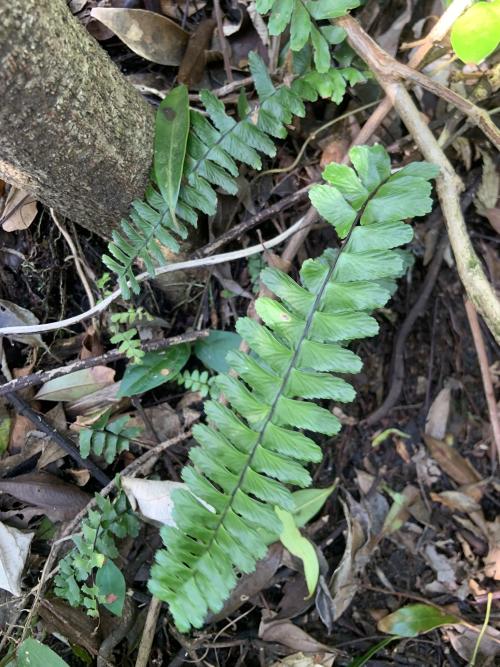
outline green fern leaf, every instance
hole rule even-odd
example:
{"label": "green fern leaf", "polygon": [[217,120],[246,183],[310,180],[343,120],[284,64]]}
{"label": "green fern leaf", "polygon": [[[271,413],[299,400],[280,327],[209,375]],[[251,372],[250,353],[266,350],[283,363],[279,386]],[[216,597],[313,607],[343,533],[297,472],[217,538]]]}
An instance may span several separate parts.
{"label": "green fern leaf", "polygon": [[343,240],[340,249],[328,252],[321,258],[304,262],[300,284],[276,269],[264,269],[260,279],[278,298],[259,298],[255,306],[263,324],[244,317],[237,322],[237,331],[251,348],[252,356],[233,351],[227,359],[239,377],[221,375],[215,380],[231,407],[212,400],[204,403],[209,425],[199,425],[192,430],[199,445],[190,451],[191,464],[181,474],[189,490],[179,490],[174,496],[176,526],[161,529],[165,548],[157,553],[149,584],[150,592],[168,603],[177,626],[182,632],[202,625],[208,612],[219,612],[236,580],[236,572],[250,572],[282,530],[273,507],[293,512],[294,500],[288,485],[307,487],[312,482],[306,466],[321,459],[321,449],[306,432],[333,435],[339,431],[340,423],[328,408],[313,401],[325,399],[345,402],[353,400],[354,391],[350,384],[332,373],[357,373],[362,361],[344,346],[348,341],[376,335],[379,326],[370,312],[385,305],[393,292],[395,279],[403,274],[407,265],[398,247],[412,239],[412,229],[401,220],[431,211],[430,181],[438,170],[429,164],[410,165],[391,176],[389,157],[381,146],[355,148],[349,153],[355,169],[331,164],[325,171],[326,184],[313,186],[310,199]]}
{"label": "green fern leaf", "polygon": [[126,415],[110,421],[110,412],[105,412],[96,422],[89,427],[82,430],[79,435],[79,440],[80,452],[83,458],[87,458],[92,453],[98,456],[103,456],[107,463],[111,464],[121,452],[128,450],[130,446],[130,441],[138,437],[141,432],[141,427],[127,426],[130,421],[130,417]]}
{"label": "green fern leaf", "polygon": [[[156,156],[153,168],[153,181],[146,191],[145,201],[134,200],[129,218],[121,221],[121,231],[114,231],[113,239],[103,260],[107,267],[117,274],[124,298],[128,300],[131,292],[139,293],[139,285],[134,274],[134,264],[138,258],[143,261],[147,270],[153,275],[155,266],[166,264],[162,246],[177,254],[182,241],[188,236],[188,225],[196,226],[199,211],[208,215],[215,214],[217,206],[216,188],[221,188],[230,194],[237,194],[238,162],[257,170],[262,168],[261,154],[273,157],[277,151],[273,139],[286,137],[288,125],[292,123],[293,116],[305,116],[304,100],[314,101],[320,96],[340,101],[346,89],[345,77],[334,69],[323,75],[313,72],[295,80],[291,86],[275,86],[262,59],[256,53],[249,53],[249,63],[259,100],[259,106],[252,110],[243,100],[238,107],[246,113],[239,121],[227,114],[223,103],[209,91],[201,91],[200,96],[207,116],[193,109],[190,113],[190,125],[181,182],[177,177],[175,182],[179,187],[174,214],[172,208],[177,192],[171,178],[169,188],[165,186],[166,161]],[[318,32],[317,41],[321,52],[319,57],[326,63],[327,44],[323,36]]]}

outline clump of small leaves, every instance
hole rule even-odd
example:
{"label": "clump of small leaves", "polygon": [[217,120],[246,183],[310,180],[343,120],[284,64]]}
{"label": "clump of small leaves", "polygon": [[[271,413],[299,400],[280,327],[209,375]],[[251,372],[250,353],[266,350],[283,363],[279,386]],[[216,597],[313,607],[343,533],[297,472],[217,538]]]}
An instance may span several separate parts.
{"label": "clump of small leaves", "polygon": [[106,411],[100,418],[87,428],[84,428],[79,435],[79,440],[80,452],[83,458],[87,458],[92,453],[98,456],[103,456],[107,464],[111,464],[121,452],[129,450],[130,442],[138,437],[142,430],[139,426],[128,426],[130,419],[128,414],[110,421],[110,412]]}
{"label": "clump of small leaves", "polygon": [[201,371],[197,370],[191,371],[187,370],[178,377],[178,384],[183,386],[188,390],[199,393],[203,399],[209,395],[213,398],[217,398],[219,394],[214,384],[215,376],[210,376],[207,370],[200,372]]}

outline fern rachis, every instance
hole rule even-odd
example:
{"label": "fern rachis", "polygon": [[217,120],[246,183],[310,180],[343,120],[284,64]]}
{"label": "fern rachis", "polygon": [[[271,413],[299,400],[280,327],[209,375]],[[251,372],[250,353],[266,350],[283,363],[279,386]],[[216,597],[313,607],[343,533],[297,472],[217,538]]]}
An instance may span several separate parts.
{"label": "fern rachis", "polygon": [[320,213],[333,224],[344,243],[329,259],[307,260],[301,270],[302,286],[278,270],[265,269],[261,279],[280,299],[260,298],[255,305],[264,325],[243,317],[236,327],[256,356],[233,352],[227,359],[241,379],[219,375],[217,382],[232,408],[210,401],[204,405],[212,426],[198,425],[194,434],[200,446],[190,450],[191,465],[184,469],[183,478],[189,490],[178,491],[174,497],[176,528],[164,528],[161,533],[167,549],[158,552],[150,583],[151,593],[168,602],[178,628],[184,631],[201,626],[208,611],[219,611],[236,580],[235,570],[248,573],[280,531],[281,525],[273,506],[293,510],[293,499],[286,485],[309,486],[310,476],[304,465],[321,460],[321,448],[300,430],[333,435],[340,429],[340,423],[330,411],[308,400],[321,399],[351,401],[355,394],[351,386],[331,372],[358,372],[361,365],[359,358],[343,346],[347,341],[377,334],[378,324],[367,312],[385,305],[394,288],[394,279],[405,271],[405,259],[396,248],[412,239],[412,230],[400,220],[430,211],[429,180],[437,172],[431,164],[413,164],[391,176],[389,159],[382,147],[358,147],[350,153],[356,171],[342,165],[330,165],[323,174],[326,180],[336,185],[318,185],[311,190],[311,200]]}

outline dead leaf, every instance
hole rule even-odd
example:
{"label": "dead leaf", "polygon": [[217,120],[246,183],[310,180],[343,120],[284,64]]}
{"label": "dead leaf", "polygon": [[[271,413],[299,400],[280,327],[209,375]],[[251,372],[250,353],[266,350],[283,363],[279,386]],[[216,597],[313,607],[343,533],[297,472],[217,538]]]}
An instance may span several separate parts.
{"label": "dead leaf", "polygon": [[306,655],[302,652],[298,652],[281,659],[276,662],[272,663],[271,667],[332,667],[336,657],[329,653],[317,655]]}
{"label": "dead leaf", "polygon": [[260,639],[270,642],[276,642],[288,647],[296,651],[300,651],[304,653],[323,653],[327,652],[336,656],[336,652],[313,638],[300,628],[290,621],[278,621],[268,620],[271,616],[273,612],[264,609],[262,613],[262,620],[259,627],[258,635]]}
{"label": "dead leaf", "polygon": [[96,367],[81,370],[61,377],[52,379],[45,383],[35,396],[35,399],[53,401],[73,401],[89,395],[112,384],[114,379],[115,371],[105,366],[94,366]]}
{"label": "dead leaf", "polygon": [[17,596],[21,596],[21,577],[28,554],[30,545],[34,535],[34,532],[26,533],[4,524],[0,521],[0,589],[6,590]]}
{"label": "dead leaf", "polygon": [[482,479],[479,473],[469,461],[463,457],[452,447],[440,440],[424,434],[424,439],[432,457],[434,458],[442,470],[454,480],[457,484],[462,485],[475,484]]}
{"label": "dead leaf", "polygon": [[490,224],[497,234],[500,234],[500,208],[496,207],[497,208],[486,208],[483,214],[488,220]]}
{"label": "dead leaf", "polygon": [[[469,665],[477,644],[480,628],[478,627],[476,631],[468,627],[461,625],[457,625],[450,629],[446,629],[445,632],[453,648],[464,661]],[[479,646],[479,655],[489,658],[494,658],[500,654],[500,632],[491,626],[488,626]]]}
{"label": "dead leaf", "polygon": [[406,0],[406,6],[403,12],[398,16],[393,18],[389,29],[381,35],[377,36],[377,43],[392,56],[395,56],[397,52],[401,34],[405,26],[408,24],[412,17],[413,11],[413,4],[410,0]]}
{"label": "dead leaf", "polygon": [[500,581],[500,517],[496,517],[495,522],[485,522],[484,526],[485,528],[489,544],[489,549],[488,553],[484,558],[484,571],[486,576]]}
{"label": "dead leaf", "polygon": [[65,410],[69,417],[75,417],[80,416],[89,417],[95,414],[101,415],[105,411],[109,409],[112,414],[126,409],[130,404],[130,398],[118,398],[117,394],[120,387],[120,382],[114,382],[108,386],[70,402],[65,405]]}
{"label": "dead leaf", "polygon": [[[174,0],[160,0],[160,8],[162,13],[172,19],[180,19],[187,5],[183,4],[182,12],[178,3]],[[193,3],[189,2],[187,6],[186,16],[190,17],[202,9],[206,6],[206,2],[199,2]]]}
{"label": "dead leaf", "polygon": [[270,43],[269,35],[266,23],[263,18],[261,14],[257,11],[256,6],[255,0],[250,0],[247,5],[247,11],[251,21],[260,39],[265,46],[268,46]]}
{"label": "dead leaf", "polygon": [[450,410],[451,396],[451,390],[449,387],[445,387],[440,391],[430,407],[426,420],[425,429],[425,434],[442,441],[446,434]]}
{"label": "dead leaf", "polygon": [[133,510],[138,509],[143,516],[160,524],[176,526],[172,516],[173,506],[173,501],[171,495],[174,490],[186,487],[182,482],[149,480],[147,479],[124,477],[122,480],[122,485],[131,505]]}
{"label": "dead leaf", "polygon": [[81,469],[67,469],[67,471],[75,480],[77,486],[82,487],[88,483],[90,479],[90,473],[88,469],[85,468]]}
{"label": "dead leaf", "polygon": [[478,503],[465,493],[458,491],[446,491],[439,493],[430,492],[430,496],[433,501],[439,502],[450,509],[468,514],[475,512],[481,511],[481,507]]}
{"label": "dead leaf", "polygon": [[402,492],[393,494],[393,503],[390,508],[383,525],[382,532],[385,536],[398,531],[408,519],[410,515],[409,510],[410,506],[417,501],[420,496],[418,488],[411,485],[407,485]]}
{"label": "dead leaf", "polygon": [[89,15],[100,21],[114,33],[133,51],[149,61],[164,65],[176,66],[180,64],[188,42],[189,34],[168,18],[157,13],[140,9],[112,8],[94,7]]}
{"label": "dead leaf", "polygon": [[12,186],[6,200],[0,223],[1,228],[6,232],[10,232],[27,229],[31,224],[35,218],[37,213],[37,204],[33,196],[23,190],[22,191]]}
{"label": "dead leaf", "polygon": [[86,506],[91,497],[74,485],[65,483],[57,477],[45,472],[36,472],[5,479],[0,479],[0,491],[8,494],[27,504],[42,508],[49,518],[62,521],[71,519],[82,509]]}
{"label": "dead leaf", "polygon": [[98,652],[102,640],[99,625],[99,620],[89,617],[82,608],[74,608],[62,600],[54,597],[55,598],[42,598],[40,602],[39,611],[44,623],[45,630],[50,633],[57,633],[66,639],[68,643],[74,646],[81,646],[94,655]]}
{"label": "dead leaf", "polygon": [[203,76],[206,64],[206,52],[209,47],[216,22],[214,19],[206,19],[198,25],[195,31],[190,37],[178,72],[177,79],[179,83],[183,83],[190,87],[197,85],[201,80]]}
{"label": "dead leaf", "polygon": [[[456,577],[456,570],[457,564],[456,559],[452,559],[438,552],[434,545],[427,545],[423,550],[424,557],[429,566],[433,569],[437,577],[437,581],[441,584],[443,589],[456,595],[459,588]],[[432,590],[435,591],[434,587]]]}
{"label": "dead leaf", "polygon": [[485,216],[485,210],[496,207],[500,192],[500,176],[495,162],[487,151],[481,150],[481,154],[483,159],[483,170],[481,182],[474,198],[474,203],[477,211],[480,215]]}
{"label": "dead leaf", "polygon": [[[0,299],[0,328],[7,327],[33,325],[38,325],[40,320],[30,311],[10,301]],[[18,335],[9,333],[6,337],[15,341],[36,346],[40,346],[47,350],[48,348],[42,340],[39,334]]]}

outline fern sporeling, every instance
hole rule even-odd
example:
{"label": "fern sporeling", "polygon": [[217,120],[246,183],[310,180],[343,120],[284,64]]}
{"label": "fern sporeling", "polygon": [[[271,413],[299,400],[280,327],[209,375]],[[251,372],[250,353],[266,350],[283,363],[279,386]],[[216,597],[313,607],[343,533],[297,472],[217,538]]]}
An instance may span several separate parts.
{"label": "fern sporeling", "polygon": [[343,240],[340,250],[327,251],[324,258],[306,261],[301,270],[301,285],[277,269],[264,269],[261,279],[279,300],[263,297],[257,299],[256,310],[264,324],[242,317],[236,327],[254,355],[237,352],[228,355],[228,362],[240,379],[223,374],[216,379],[231,408],[210,400],[204,406],[212,426],[200,425],[193,430],[199,445],[190,451],[191,464],[181,473],[188,489],[177,491],[174,497],[176,527],[163,527],[162,536],[166,548],[157,553],[149,585],[152,594],[168,602],[177,627],[182,631],[201,626],[208,612],[219,612],[236,581],[236,571],[250,572],[282,529],[274,507],[293,510],[293,499],[286,485],[309,486],[311,478],[304,465],[321,460],[321,449],[303,430],[334,436],[341,424],[331,412],[309,400],[353,401],[355,393],[350,384],[332,373],[358,373],[362,361],[344,346],[349,341],[377,334],[378,324],[367,312],[385,305],[395,288],[395,279],[406,270],[405,254],[396,248],[412,240],[412,229],[401,220],[426,214],[431,208],[429,179],[437,174],[436,168],[426,163],[414,163],[391,175],[389,157],[381,146],[354,148],[349,154],[355,169],[332,163],[322,173],[328,184],[313,186],[310,195],[312,203]]}

